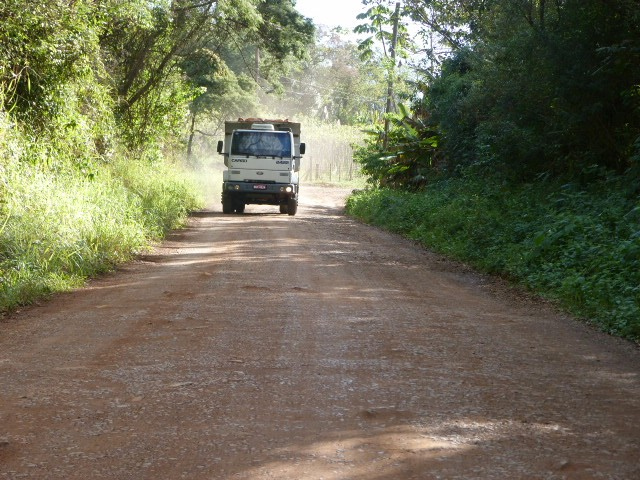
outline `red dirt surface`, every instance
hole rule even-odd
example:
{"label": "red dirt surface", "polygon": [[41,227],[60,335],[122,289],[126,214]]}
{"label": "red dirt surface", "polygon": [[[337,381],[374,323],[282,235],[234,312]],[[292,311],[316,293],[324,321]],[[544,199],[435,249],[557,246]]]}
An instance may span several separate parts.
{"label": "red dirt surface", "polygon": [[89,284],[86,288],[23,310],[0,321],[0,479],[338,479],[361,480],[427,479],[640,479],[640,353],[635,345],[602,334],[493,280],[424,250],[407,241],[356,222],[341,213],[345,190],[303,186],[298,216],[279,215],[276,208],[249,206],[245,215],[221,215],[219,207],[194,215],[186,229],[175,233],[149,255]]}

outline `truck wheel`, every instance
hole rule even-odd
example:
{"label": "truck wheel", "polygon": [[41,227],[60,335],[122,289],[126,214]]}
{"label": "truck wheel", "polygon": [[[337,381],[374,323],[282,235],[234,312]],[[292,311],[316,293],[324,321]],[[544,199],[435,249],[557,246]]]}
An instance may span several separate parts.
{"label": "truck wheel", "polygon": [[286,204],[282,204],[279,206],[279,210],[281,214],[285,214],[288,213],[288,208]]}
{"label": "truck wheel", "polygon": [[232,200],[223,200],[222,205],[222,210],[224,214],[229,214],[233,213],[233,205],[231,201]]}
{"label": "truck wheel", "polygon": [[298,205],[297,199],[289,199],[287,203],[287,211],[288,215],[293,216],[297,213],[297,209]]}

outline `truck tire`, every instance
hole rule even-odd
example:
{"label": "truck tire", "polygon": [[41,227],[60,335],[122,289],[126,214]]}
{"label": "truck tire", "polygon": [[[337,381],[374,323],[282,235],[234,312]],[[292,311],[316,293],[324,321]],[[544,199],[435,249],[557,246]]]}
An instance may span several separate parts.
{"label": "truck tire", "polygon": [[297,213],[297,209],[298,205],[297,199],[292,198],[288,200],[287,205],[287,211],[288,215],[293,216]]}
{"label": "truck tire", "polygon": [[233,213],[233,204],[231,200],[227,199],[226,199],[222,201],[222,208],[223,214],[229,214]]}
{"label": "truck tire", "polygon": [[282,204],[279,206],[279,210],[281,214],[285,214],[288,213],[288,208],[286,204]]}

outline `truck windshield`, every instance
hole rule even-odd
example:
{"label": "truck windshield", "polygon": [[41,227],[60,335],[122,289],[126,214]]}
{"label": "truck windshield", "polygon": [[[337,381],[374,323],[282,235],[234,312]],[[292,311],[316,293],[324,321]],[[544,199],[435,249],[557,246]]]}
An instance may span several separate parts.
{"label": "truck windshield", "polygon": [[291,137],[288,132],[254,131],[236,131],[233,135],[231,149],[231,155],[238,155],[265,156],[280,157],[291,157]]}

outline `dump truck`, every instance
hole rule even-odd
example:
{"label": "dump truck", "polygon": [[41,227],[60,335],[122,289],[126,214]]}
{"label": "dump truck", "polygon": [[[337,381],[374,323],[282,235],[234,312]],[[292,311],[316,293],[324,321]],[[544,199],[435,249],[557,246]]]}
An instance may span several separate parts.
{"label": "dump truck", "polygon": [[299,179],[300,162],[305,150],[305,144],[300,142],[301,124],[285,120],[276,120],[256,118],[239,119],[235,121],[226,121],[224,141],[218,141],[217,152],[224,156],[225,172],[224,170],[221,201],[223,214],[243,213],[247,204],[277,205],[281,214],[295,215],[298,207]]}

